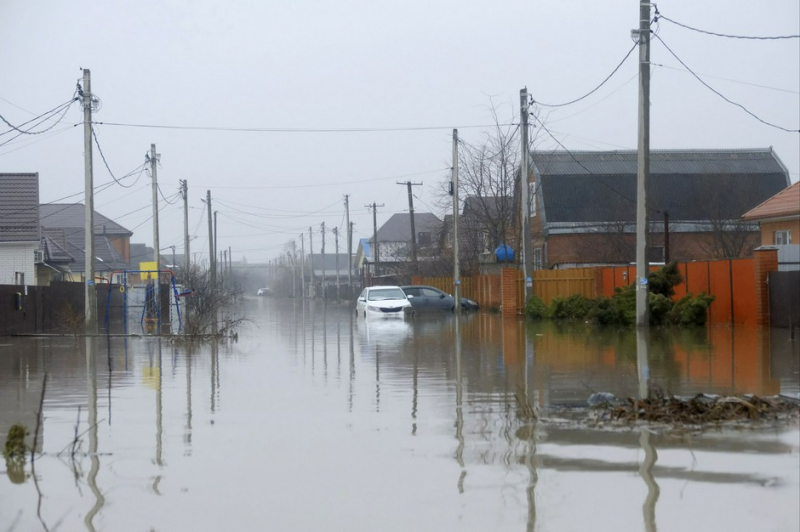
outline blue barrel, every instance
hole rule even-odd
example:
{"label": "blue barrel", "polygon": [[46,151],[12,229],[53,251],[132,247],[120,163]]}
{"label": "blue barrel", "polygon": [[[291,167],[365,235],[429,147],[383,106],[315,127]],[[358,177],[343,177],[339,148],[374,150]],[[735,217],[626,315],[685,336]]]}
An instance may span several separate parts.
{"label": "blue barrel", "polygon": [[514,251],[510,246],[501,244],[494,251],[498,262],[512,262],[514,259]]}

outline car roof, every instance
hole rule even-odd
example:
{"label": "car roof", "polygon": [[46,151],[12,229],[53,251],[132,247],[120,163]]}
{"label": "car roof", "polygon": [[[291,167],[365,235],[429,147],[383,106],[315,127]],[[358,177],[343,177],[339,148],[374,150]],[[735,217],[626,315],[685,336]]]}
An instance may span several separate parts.
{"label": "car roof", "polygon": [[432,288],[438,290],[440,290],[428,285],[404,285],[400,288],[404,289],[411,288]]}
{"label": "car roof", "polygon": [[367,288],[371,290],[384,289],[400,289],[400,286],[390,285],[382,285],[378,286],[369,287]]}

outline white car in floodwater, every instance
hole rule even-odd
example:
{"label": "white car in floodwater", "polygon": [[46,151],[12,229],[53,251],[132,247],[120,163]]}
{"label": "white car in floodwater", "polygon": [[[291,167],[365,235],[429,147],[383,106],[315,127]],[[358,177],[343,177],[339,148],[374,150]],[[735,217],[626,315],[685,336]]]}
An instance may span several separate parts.
{"label": "white car in floodwater", "polygon": [[404,318],[406,311],[411,309],[411,304],[403,290],[398,286],[376,286],[365,288],[359,296],[356,303],[356,315],[366,318],[373,317],[379,317],[383,318],[394,317]]}

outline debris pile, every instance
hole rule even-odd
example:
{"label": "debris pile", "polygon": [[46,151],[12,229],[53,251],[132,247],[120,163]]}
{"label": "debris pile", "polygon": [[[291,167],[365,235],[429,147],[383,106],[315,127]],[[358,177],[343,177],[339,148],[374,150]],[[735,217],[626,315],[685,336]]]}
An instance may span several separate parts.
{"label": "debris pile", "polygon": [[598,421],[605,421],[629,423],[642,422],[675,425],[681,424],[690,425],[699,425],[729,422],[754,421],[766,422],[800,418],[800,401],[787,396],[761,397],[750,395],[723,397],[703,394],[699,394],[689,399],[673,397],[668,398],[654,397],[639,400],[631,398],[620,404],[609,401],[602,406],[598,416]]}

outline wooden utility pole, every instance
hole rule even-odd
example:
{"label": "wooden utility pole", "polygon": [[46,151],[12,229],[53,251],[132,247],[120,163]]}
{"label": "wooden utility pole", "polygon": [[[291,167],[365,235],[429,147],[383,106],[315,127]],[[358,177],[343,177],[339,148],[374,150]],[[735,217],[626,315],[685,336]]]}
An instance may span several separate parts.
{"label": "wooden utility pole", "polygon": [[527,88],[523,88],[520,92],[520,111],[521,123],[520,127],[521,139],[521,157],[520,174],[522,239],[521,254],[524,279],[524,302],[528,301],[532,294],[532,266],[530,215],[529,179],[529,157],[528,124],[529,115],[528,106],[528,95]]}
{"label": "wooden utility pole", "polygon": [[84,295],[85,301],[84,310],[86,334],[95,334],[97,330],[97,299],[95,285],[95,264],[93,190],[92,130],[92,106],[91,77],[89,69],[84,69],[81,89],[84,118],[84,152],[85,174],[85,236],[85,267],[86,273],[84,283]]}
{"label": "wooden utility pole", "polygon": [[157,165],[159,156],[156,152],[156,148],[155,144],[151,144],[150,156],[152,189],[153,225],[154,256],[153,259],[155,263],[156,275],[156,281],[154,291],[158,320],[158,334],[161,334],[160,326],[161,324],[161,307],[160,248],[158,212],[158,196]]}
{"label": "wooden utility pole", "polygon": [[461,315],[460,265],[459,258],[459,187],[458,180],[459,176],[458,153],[458,134],[457,129],[453,129],[452,160],[452,184],[453,206],[453,266],[454,292],[455,306],[454,311],[457,315]]}
{"label": "wooden utility pole", "polygon": [[637,183],[636,248],[636,326],[649,328],[648,289],[648,271],[649,267],[646,253],[648,245],[648,187],[650,168],[650,134],[649,130],[650,114],[650,8],[651,4],[649,0],[640,0],[640,17],[638,34],[639,56],[639,95],[638,118],[638,160]]}
{"label": "wooden utility pole", "polygon": [[410,181],[405,182],[397,182],[397,184],[407,186],[410,220],[411,238],[412,272],[415,275],[418,271],[418,263],[416,242],[417,238],[417,234],[415,228],[415,222],[413,202],[412,186],[421,186],[423,182],[413,183]]}

